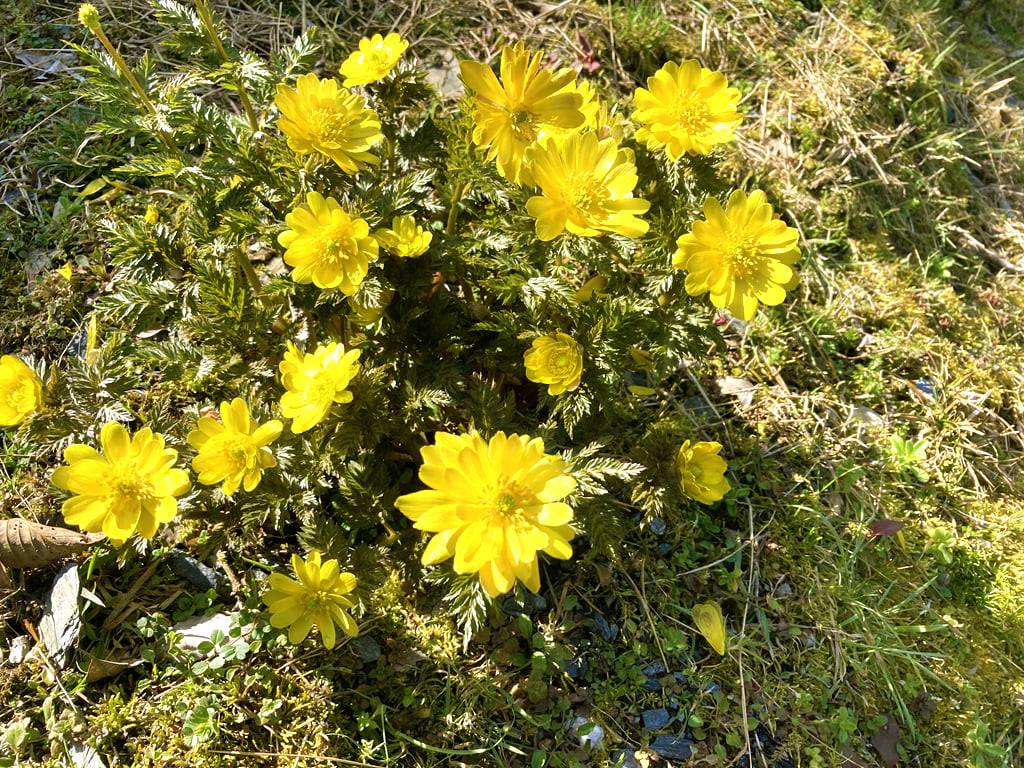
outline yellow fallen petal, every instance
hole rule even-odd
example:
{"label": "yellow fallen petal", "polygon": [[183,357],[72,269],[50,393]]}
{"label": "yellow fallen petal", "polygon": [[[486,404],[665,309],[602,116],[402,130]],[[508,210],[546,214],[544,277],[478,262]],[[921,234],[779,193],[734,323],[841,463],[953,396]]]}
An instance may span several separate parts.
{"label": "yellow fallen petal", "polygon": [[702,635],[719,655],[725,655],[727,637],[725,623],[721,608],[717,602],[706,602],[694,606],[692,613],[693,620]]}

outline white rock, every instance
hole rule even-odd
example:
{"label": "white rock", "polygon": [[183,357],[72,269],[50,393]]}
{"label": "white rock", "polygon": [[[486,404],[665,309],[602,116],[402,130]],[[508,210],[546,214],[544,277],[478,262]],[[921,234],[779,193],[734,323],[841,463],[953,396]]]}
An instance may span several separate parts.
{"label": "white rock", "polygon": [[210,640],[214,631],[219,630],[226,636],[229,632],[231,621],[231,615],[224,613],[217,613],[209,616],[202,616],[189,618],[174,625],[173,630],[181,635],[181,647],[196,649],[200,643]]}
{"label": "white rock", "polygon": [[884,417],[883,417],[875,411],[869,408],[862,406],[852,406],[850,410],[850,419],[857,422],[874,426],[881,425],[885,423]]}
{"label": "white rock", "polygon": [[77,563],[68,563],[58,572],[46,602],[46,607],[39,624],[39,632],[48,655],[57,666],[62,668],[68,665],[72,649],[77,643],[81,627],[81,620],[79,612],[79,599],[81,587]]}
{"label": "white rock", "polygon": [[[220,630],[226,638],[229,633],[233,618],[238,614],[217,613],[212,615],[187,619],[173,626],[173,630],[181,635],[180,645],[185,648],[196,649],[202,642],[209,641],[214,631]],[[243,636],[251,627],[243,628]]]}
{"label": "white rock", "polygon": [[94,748],[86,744],[80,743],[72,743],[68,749],[75,768],[106,768],[106,765]]}
{"label": "white rock", "polygon": [[27,635],[23,635],[14,638],[10,644],[7,662],[9,665],[16,666],[21,664],[27,657],[31,647],[31,638]]}
{"label": "white rock", "polygon": [[464,93],[464,88],[459,75],[459,67],[457,58],[453,51],[445,49],[441,54],[441,60],[438,66],[427,68],[427,80],[439,93],[444,99],[457,99]]}
{"label": "white rock", "polygon": [[[597,724],[594,724],[586,718],[577,716],[568,721],[566,725],[566,730],[576,737],[580,746],[590,749],[599,749],[602,745],[605,734],[603,727]],[[579,732],[589,725],[589,730],[585,733]]]}

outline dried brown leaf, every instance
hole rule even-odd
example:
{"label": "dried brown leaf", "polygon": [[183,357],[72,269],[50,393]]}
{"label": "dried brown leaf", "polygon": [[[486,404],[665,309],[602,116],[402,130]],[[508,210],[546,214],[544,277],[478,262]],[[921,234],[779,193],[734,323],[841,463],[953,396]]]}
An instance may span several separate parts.
{"label": "dried brown leaf", "polygon": [[48,526],[17,518],[0,520],[0,564],[13,568],[39,568],[81,553],[103,537],[98,534],[80,533],[61,528]]}

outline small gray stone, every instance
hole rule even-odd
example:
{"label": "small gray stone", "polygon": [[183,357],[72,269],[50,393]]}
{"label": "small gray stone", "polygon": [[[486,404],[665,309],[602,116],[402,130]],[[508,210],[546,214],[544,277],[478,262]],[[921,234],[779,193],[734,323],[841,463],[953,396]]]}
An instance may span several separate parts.
{"label": "small gray stone", "polygon": [[654,518],[648,522],[648,527],[653,534],[660,536],[664,534],[666,530],[666,525],[663,519],[658,518]]}
{"label": "small gray stone", "polygon": [[684,400],[682,404],[683,408],[699,418],[703,418],[710,419],[716,416],[714,408],[701,396],[692,396]]}
{"label": "small gray stone", "polygon": [[81,621],[78,604],[81,588],[77,563],[68,563],[58,572],[46,601],[46,607],[39,624],[40,635],[50,659],[61,668],[66,667],[70,660],[72,649],[77,643],[81,627]]}
{"label": "small gray stone", "polygon": [[566,729],[569,733],[576,737],[580,746],[591,749],[599,749],[602,745],[605,733],[603,727],[593,723],[584,717],[576,716],[567,722]]}
{"label": "small gray stone", "polygon": [[368,636],[358,636],[349,642],[358,657],[365,663],[371,663],[378,660],[382,654],[379,643],[372,637]]}
{"label": "small gray stone", "polygon": [[671,720],[671,716],[667,709],[661,708],[646,710],[642,713],[643,727],[648,730],[656,730],[664,728]]}
{"label": "small gray stone", "polygon": [[176,552],[168,558],[168,566],[173,573],[198,588],[203,590],[218,589],[224,578],[219,572],[189,555],[180,552]]}
{"label": "small gray stone", "polygon": [[642,669],[643,674],[648,677],[659,676],[665,674],[667,670],[665,664],[661,661],[655,661],[650,663]]}
{"label": "small gray stone", "polygon": [[589,671],[589,665],[583,655],[577,655],[569,660],[566,665],[566,672],[571,679],[577,680],[585,676]]}
{"label": "small gray stone", "polygon": [[692,740],[684,735],[679,736],[661,735],[654,739],[650,746],[651,750],[660,756],[667,759],[684,760],[689,759],[693,751],[693,744]]}
{"label": "small gray stone", "polygon": [[635,756],[635,751],[630,749],[615,750],[611,756],[611,768],[641,768]]}
{"label": "small gray stone", "polygon": [[935,391],[934,383],[930,380],[925,378],[922,378],[915,381],[915,387],[924,395],[929,399],[934,399]]}
{"label": "small gray stone", "polygon": [[532,615],[544,611],[547,607],[547,601],[543,596],[527,592],[520,601],[515,594],[509,595],[502,600],[501,605],[502,610],[507,614],[512,615]]}
{"label": "small gray stone", "polygon": [[615,640],[619,633],[619,627],[615,624],[610,624],[604,616],[597,612],[593,612],[592,618],[595,628],[604,640],[610,642]]}
{"label": "small gray stone", "polygon": [[874,410],[863,406],[852,406],[850,410],[850,419],[856,422],[872,426],[876,426],[884,424],[884,418]]}

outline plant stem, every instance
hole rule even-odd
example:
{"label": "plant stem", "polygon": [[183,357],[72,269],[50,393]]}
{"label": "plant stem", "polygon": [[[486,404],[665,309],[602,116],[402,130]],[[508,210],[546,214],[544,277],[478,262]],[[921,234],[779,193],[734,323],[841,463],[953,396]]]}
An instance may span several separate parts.
{"label": "plant stem", "polygon": [[[145,108],[159,123],[160,117],[155,107],[131,69],[101,27],[96,27],[93,31],[113,60],[118,69],[127,80]],[[184,163],[184,157],[170,135],[157,127],[157,134],[169,149]]]}
{"label": "plant stem", "polygon": [[[223,63],[229,63],[230,59],[215,29],[211,12],[205,0],[195,0],[195,5],[201,22],[207,35]],[[259,127],[259,123],[244,84],[240,76],[235,78],[236,89],[252,130],[257,131]]]}
{"label": "plant stem", "polygon": [[259,278],[248,257],[240,248],[235,251],[236,259],[250,286],[256,299],[266,308],[267,303],[262,293],[262,287]]}
{"label": "plant stem", "polygon": [[450,236],[454,235],[457,218],[459,205],[462,199],[468,191],[471,185],[468,181],[461,185],[453,196],[446,226],[446,234]]}

